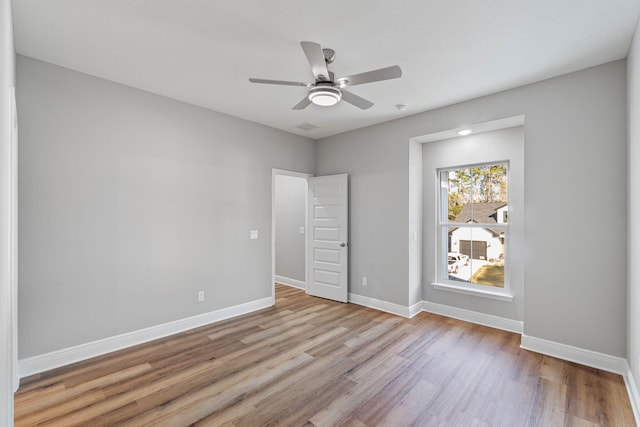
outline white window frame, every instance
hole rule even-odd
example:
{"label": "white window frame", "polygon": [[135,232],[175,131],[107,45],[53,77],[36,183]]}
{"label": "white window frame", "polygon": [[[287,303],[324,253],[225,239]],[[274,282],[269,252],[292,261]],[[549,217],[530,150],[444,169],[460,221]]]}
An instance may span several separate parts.
{"label": "white window frame", "polygon": [[[472,164],[458,165],[436,169],[436,180],[438,187],[436,194],[437,200],[435,204],[437,208],[436,220],[436,282],[432,285],[438,289],[447,290],[506,301],[511,301],[513,297],[510,288],[510,251],[511,245],[509,229],[510,223],[457,223],[448,221],[448,199],[449,189],[447,172],[454,170],[488,166],[499,164],[507,164],[507,212],[510,212],[511,204],[510,160],[498,160]],[[501,229],[504,233],[504,287],[500,288],[491,286],[451,280],[448,277],[448,228],[458,226],[481,229],[484,228]]]}

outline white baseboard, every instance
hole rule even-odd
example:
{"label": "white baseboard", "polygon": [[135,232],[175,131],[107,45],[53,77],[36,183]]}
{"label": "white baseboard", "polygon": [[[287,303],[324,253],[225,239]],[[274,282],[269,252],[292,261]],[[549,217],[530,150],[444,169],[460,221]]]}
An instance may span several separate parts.
{"label": "white baseboard", "polygon": [[280,283],[281,284],[301,289],[306,291],[307,289],[306,282],[281,276],[275,275],[274,277],[276,282]]}
{"label": "white baseboard", "polygon": [[427,312],[445,316],[469,322],[507,331],[522,334],[523,330],[523,322],[518,320],[510,319],[488,314],[464,309],[437,303],[423,301],[423,310]]}
{"label": "white baseboard", "polygon": [[640,425],[640,394],[638,389],[632,372],[627,361],[626,366],[626,375],[623,376],[625,381],[625,385],[628,393],[632,408],[637,425]]}
{"label": "white baseboard", "polygon": [[521,348],[543,354],[610,372],[624,376],[627,376],[627,362],[625,358],[610,355],[539,338],[534,337],[523,334],[521,338]]}
{"label": "white baseboard", "polygon": [[419,313],[423,311],[423,301],[420,301],[409,307],[409,316],[407,316],[411,318],[413,317]]}
{"label": "white baseboard", "polygon": [[523,329],[522,322],[458,308],[440,304],[421,301],[408,307],[393,303],[352,293],[349,293],[349,302],[408,318],[410,318],[423,311],[429,312],[470,322],[521,334]]}
{"label": "white baseboard", "polygon": [[349,293],[348,300],[349,302],[397,315],[408,318],[413,317],[411,312],[412,308],[389,302],[356,294],[352,293]]}
{"label": "white baseboard", "polygon": [[269,307],[275,304],[273,296],[261,299],[171,322],[83,344],[24,359],[18,360],[18,373],[21,378],[38,373],[84,360],[118,350],[147,342],[198,327]]}

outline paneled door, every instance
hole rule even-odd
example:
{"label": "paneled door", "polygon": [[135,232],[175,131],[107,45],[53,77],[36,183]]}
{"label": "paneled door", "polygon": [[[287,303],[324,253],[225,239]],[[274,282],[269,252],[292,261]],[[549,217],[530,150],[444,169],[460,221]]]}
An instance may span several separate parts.
{"label": "paneled door", "polygon": [[348,174],[313,177],[309,178],[309,247],[308,294],[342,302],[348,302]]}

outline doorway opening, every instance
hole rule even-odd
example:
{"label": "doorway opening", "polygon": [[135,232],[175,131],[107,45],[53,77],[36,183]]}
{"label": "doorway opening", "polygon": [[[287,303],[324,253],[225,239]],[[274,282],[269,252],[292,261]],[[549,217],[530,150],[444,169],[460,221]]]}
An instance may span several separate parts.
{"label": "doorway opening", "polygon": [[301,289],[307,292],[307,275],[308,267],[307,252],[308,242],[307,238],[308,218],[308,178],[313,175],[298,172],[276,169],[272,169],[272,294],[275,299],[275,282]]}

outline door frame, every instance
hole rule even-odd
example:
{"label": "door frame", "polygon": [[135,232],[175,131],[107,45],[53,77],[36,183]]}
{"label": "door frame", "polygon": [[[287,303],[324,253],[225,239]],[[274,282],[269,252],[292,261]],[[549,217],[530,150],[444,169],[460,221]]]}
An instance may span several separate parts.
{"label": "door frame", "polygon": [[305,268],[305,293],[308,293],[308,264],[309,266],[308,257],[308,179],[314,175],[312,174],[280,169],[272,168],[271,208],[271,215],[272,219],[271,224],[271,285],[273,302],[275,305],[275,259],[276,261],[275,252],[276,215],[275,212],[275,188],[276,176],[279,175],[301,178],[305,179],[307,186],[304,203],[305,205],[305,232],[304,236]]}

